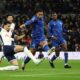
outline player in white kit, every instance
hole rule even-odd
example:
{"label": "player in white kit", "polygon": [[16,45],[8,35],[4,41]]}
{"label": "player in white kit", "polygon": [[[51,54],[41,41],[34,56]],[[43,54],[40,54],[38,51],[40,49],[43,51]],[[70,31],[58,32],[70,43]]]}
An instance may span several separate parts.
{"label": "player in white kit", "polygon": [[14,70],[19,69],[17,60],[16,59],[14,55],[17,51],[18,52],[24,51],[24,53],[26,53],[28,57],[30,57],[33,61],[33,62],[37,64],[40,63],[41,60],[37,59],[35,59],[31,52],[26,48],[28,47],[24,47],[20,45],[13,45],[14,38],[13,40],[12,35],[12,29],[10,28],[11,24],[9,21],[5,21],[3,25],[3,27],[0,33],[3,43],[3,49],[4,55],[11,64],[10,66],[2,67],[0,67],[0,70]]}

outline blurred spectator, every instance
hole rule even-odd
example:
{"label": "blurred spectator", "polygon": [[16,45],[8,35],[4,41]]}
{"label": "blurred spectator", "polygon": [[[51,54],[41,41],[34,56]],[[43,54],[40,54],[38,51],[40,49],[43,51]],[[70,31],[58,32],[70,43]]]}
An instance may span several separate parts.
{"label": "blurred spectator", "polygon": [[[67,40],[69,52],[70,51],[80,50],[80,13],[79,15],[80,11],[80,1],[78,0],[45,0],[47,1],[43,0],[3,0],[1,1],[0,2],[0,26],[1,26],[3,22],[6,18],[6,17],[8,14],[12,14],[14,16],[16,25],[16,26],[14,34],[15,33],[18,35],[26,34],[28,36],[26,37],[25,37],[21,40],[15,42],[18,44],[23,44],[27,43],[29,47],[31,43],[31,33],[32,27],[30,27],[23,29],[21,29],[18,27],[28,19],[33,16],[34,13],[37,8],[42,8],[44,10],[45,24],[45,33],[47,38],[47,24],[50,19],[51,14],[53,11],[57,11],[59,13],[59,17],[64,23],[64,32],[63,34],[66,40]],[[61,14],[62,13],[64,14]],[[73,13],[75,14],[72,14]]]}

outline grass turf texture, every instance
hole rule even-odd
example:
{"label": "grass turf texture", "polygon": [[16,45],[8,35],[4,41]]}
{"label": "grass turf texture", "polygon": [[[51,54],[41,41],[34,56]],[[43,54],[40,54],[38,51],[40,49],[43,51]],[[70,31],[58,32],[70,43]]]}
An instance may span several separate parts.
{"label": "grass turf texture", "polygon": [[[57,60],[53,63],[55,64],[55,68],[53,69],[49,66],[49,62],[48,61],[44,61],[39,65],[35,65],[35,64],[31,62],[26,65],[26,67],[25,71],[23,71],[20,69],[16,71],[0,71],[0,80],[80,80],[80,61],[78,60],[70,60],[69,63],[72,67],[71,69],[64,69],[64,64],[63,60]],[[4,66],[8,65],[7,61],[4,60],[0,65],[0,67],[3,66]],[[18,62],[21,63],[21,61]]]}

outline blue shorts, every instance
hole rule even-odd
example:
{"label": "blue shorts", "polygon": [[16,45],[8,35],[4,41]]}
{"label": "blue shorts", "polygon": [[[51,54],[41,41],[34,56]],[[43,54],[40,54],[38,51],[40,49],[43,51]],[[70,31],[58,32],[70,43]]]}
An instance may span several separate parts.
{"label": "blue shorts", "polygon": [[3,50],[4,54],[8,61],[10,61],[14,59],[16,59],[14,55],[15,54],[14,50],[14,46],[11,45],[11,46],[6,45],[8,46],[3,46]]}
{"label": "blue shorts", "polygon": [[45,41],[46,41],[46,38],[44,37],[40,37],[42,38],[32,38],[31,48],[35,49],[39,46],[40,42]]}
{"label": "blue shorts", "polygon": [[64,44],[66,40],[63,38],[61,40],[61,38],[57,40],[52,40],[52,46],[57,47],[58,47],[62,44]]}

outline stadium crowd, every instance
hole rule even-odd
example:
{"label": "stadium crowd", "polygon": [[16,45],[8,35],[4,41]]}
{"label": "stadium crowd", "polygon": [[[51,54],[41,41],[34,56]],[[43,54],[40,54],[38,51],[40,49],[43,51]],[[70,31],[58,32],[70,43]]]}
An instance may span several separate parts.
{"label": "stadium crowd", "polygon": [[[31,27],[28,27],[28,29],[20,29],[19,26],[27,20],[33,16],[31,15],[33,15],[36,8],[36,7],[43,8],[45,16],[45,33],[47,35],[46,33],[48,33],[47,30],[48,32],[47,28],[48,30],[48,23],[51,17],[51,12],[54,11],[58,12],[59,19],[61,19],[64,23],[64,29],[63,34],[66,40],[67,40],[68,46],[68,50],[71,51],[80,51],[80,14],[78,14],[80,11],[79,7],[80,5],[80,1],[78,0],[45,0],[47,1],[43,0],[3,0],[3,3],[0,3],[0,7],[1,5],[1,4],[6,6],[2,7],[1,6],[0,15],[0,27],[2,23],[6,18],[6,17],[8,14],[12,14],[14,17],[14,21],[16,24],[16,28],[14,33],[18,34],[17,35],[25,34],[28,36],[26,37],[25,37],[21,40],[15,42],[18,44],[23,44],[27,43],[28,46],[30,46],[31,42]],[[50,40],[49,41],[50,43]]]}
{"label": "stadium crowd", "polygon": [[23,13],[21,14],[25,13],[29,15],[32,15],[32,11],[34,11],[35,7],[41,7],[48,13],[52,11],[53,10],[58,11],[64,13],[79,13],[80,11],[79,6],[80,8],[80,1],[78,0],[45,0],[47,1],[43,0],[2,0],[1,4],[0,2],[0,7],[3,12],[7,12],[18,13]]}

